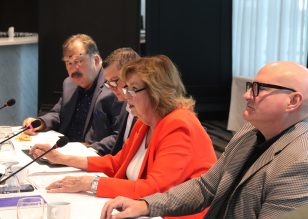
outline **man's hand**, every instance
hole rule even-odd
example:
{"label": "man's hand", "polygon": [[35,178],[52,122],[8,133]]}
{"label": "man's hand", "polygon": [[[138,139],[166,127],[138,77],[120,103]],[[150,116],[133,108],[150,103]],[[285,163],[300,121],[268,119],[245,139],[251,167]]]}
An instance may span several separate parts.
{"label": "man's hand", "polygon": [[[41,131],[45,129],[45,124],[43,120],[41,120],[41,125],[38,127],[33,129],[29,129],[24,132],[25,133],[29,135],[34,135],[37,133],[35,132]],[[37,120],[37,118],[35,118],[29,117],[25,119],[22,124],[24,127],[28,127],[34,120]]]}
{"label": "man's hand", "polygon": [[[142,200],[135,200],[124,197],[119,196],[114,199],[107,202],[105,204],[102,210],[101,215],[101,219],[116,219],[129,218],[133,218],[141,216],[145,216],[149,214],[149,210],[148,206],[146,202]],[[119,213],[113,213],[114,209],[119,211]]]}
{"label": "man's hand", "polygon": [[[52,146],[48,144],[34,144],[36,145],[32,146],[29,152],[29,154],[33,156],[35,158],[39,157],[41,155],[50,149]],[[61,163],[62,158],[66,155],[64,155],[58,151],[54,150],[52,150],[43,157],[45,157],[47,158],[49,162],[54,163],[58,163],[62,164]]]}

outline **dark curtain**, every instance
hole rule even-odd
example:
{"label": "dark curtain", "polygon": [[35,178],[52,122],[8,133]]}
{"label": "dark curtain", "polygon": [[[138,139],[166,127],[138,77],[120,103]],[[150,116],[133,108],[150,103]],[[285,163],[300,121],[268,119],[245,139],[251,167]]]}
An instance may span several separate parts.
{"label": "dark curtain", "polygon": [[62,56],[62,44],[66,38],[73,34],[82,33],[90,35],[97,43],[101,54],[104,59],[112,50],[125,46],[129,46],[139,52],[140,0],[114,0],[110,1],[106,0],[91,0],[87,1],[81,0],[67,0],[63,1],[57,0],[44,0],[39,2],[39,95],[39,105],[53,104],[57,101],[62,90],[62,81],[67,75],[64,65],[61,60]]}
{"label": "dark curtain", "polygon": [[197,101],[197,109],[199,116],[206,119],[216,118],[227,118],[228,114],[230,98],[232,74],[232,56],[231,52],[232,46],[232,1],[228,0],[197,0],[189,1],[167,0],[147,0],[146,5],[146,54],[150,55],[159,54],[164,54],[170,57],[177,65],[181,71],[183,80],[189,92]]}

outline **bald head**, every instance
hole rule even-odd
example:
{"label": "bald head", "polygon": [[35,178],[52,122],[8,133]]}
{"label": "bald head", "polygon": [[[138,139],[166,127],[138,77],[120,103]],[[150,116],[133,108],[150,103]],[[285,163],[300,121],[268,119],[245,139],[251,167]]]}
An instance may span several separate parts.
{"label": "bald head", "polygon": [[248,90],[244,93],[244,97],[247,103],[246,107],[243,113],[243,117],[262,132],[264,136],[268,139],[278,134],[292,125],[298,122],[308,118],[308,69],[303,66],[293,62],[280,61],[265,65],[258,73],[254,81],[256,82],[254,88]]}
{"label": "bald head", "polygon": [[267,65],[262,68],[261,69],[258,74],[256,78],[256,79],[260,79],[260,80],[264,78],[271,83],[287,87],[292,88],[297,91],[302,93],[305,96],[307,96],[308,86],[308,69],[305,67],[299,64],[292,62],[282,61],[280,62],[275,62]]}
{"label": "bald head", "polygon": [[[271,99],[271,106],[267,107],[275,108],[279,107],[281,110],[279,114],[277,109],[274,113],[272,109],[270,116],[276,121],[281,123],[278,126],[284,127],[282,124],[286,125],[291,125],[295,123],[304,119],[308,118],[308,69],[301,65],[293,62],[281,61],[268,64],[261,68],[254,80],[258,82],[272,84],[281,86],[295,90],[296,92],[290,92],[290,90],[285,90],[273,89],[273,93],[269,92],[268,94],[273,94],[284,93],[288,95],[285,99],[276,99],[283,96],[275,96],[275,98]],[[262,115],[265,119],[265,114],[271,110],[266,108]]]}

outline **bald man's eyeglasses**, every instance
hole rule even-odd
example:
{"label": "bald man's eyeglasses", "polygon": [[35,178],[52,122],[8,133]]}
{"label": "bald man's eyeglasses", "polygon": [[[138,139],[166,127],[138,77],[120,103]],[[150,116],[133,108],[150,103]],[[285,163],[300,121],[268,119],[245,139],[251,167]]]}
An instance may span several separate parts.
{"label": "bald man's eyeglasses", "polygon": [[288,90],[294,92],[296,92],[296,90],[294,90],[294,89],[282,86],[270,84],[257,82],[246,82],[246,92],[251,89],[251,90],[253,97],[257,97],[258,96],[260,91],[260,87],[264,87],[277,89]]}

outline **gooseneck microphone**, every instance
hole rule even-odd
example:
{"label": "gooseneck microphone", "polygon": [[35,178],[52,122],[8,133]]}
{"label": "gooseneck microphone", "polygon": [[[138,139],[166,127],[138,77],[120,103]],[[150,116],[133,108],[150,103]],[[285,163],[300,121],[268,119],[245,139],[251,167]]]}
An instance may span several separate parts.
{"label": "gooseneck microphone", "polygon": [[22,129],[20,132],[16,133],[13,135],[7,138],[0,142],[0,145],[14,137],[25,131],[29,129],[33,129],[38,127],[43,123],[38,119],[36,120],[33,121],[33,123],[32,121],[30,125]]}
{"label": "gooseneck microphone", "polygon": [[54,146],[52,147],[48,150],[24,166],[19,169],[8,176],[0,181],[0,184],[4,182],[18,173],[27,167],[31,164],[39,159],[51,151],[57,148],[65,146],[68,142],[69,141],[67,137],[65,136],[61,136]]}
{"label": "gooseneck microphone", "polygon": [[4,105],[0,107],[0,109],[7,107],[13,106],[16,102],[15,99],[9,99]]}

